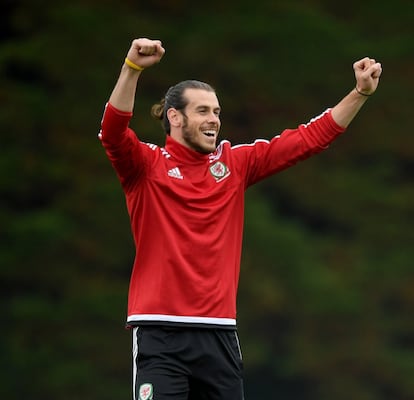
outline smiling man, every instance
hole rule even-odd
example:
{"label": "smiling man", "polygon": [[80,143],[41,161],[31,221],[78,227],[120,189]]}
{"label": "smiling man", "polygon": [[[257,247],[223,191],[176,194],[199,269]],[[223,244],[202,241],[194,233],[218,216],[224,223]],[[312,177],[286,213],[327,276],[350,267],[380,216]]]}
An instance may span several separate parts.
{"label": "smiling man", "polygon": [[185,102],[183,104],[185,108],[177,108],[164,105],[158,109],[162,110],[160,114],[157,114],[157,105],[152,110],[152,116],[164,120],[164,107],[167,113],[166,118],[169,121],[170,129],[169,133],[171,137],[181,144],[193,150],[203,153],[210,153],[215,152],[218,133],[220,128],[220,108],[218,100],[214,90],[210,85],[196,81],[184,81],[175,87],[171,88],[169,93],[167,93],[166,98],[170,97],[174,91],[184,91],[182,95]]}
{"label": "smiling man", "polygon": [[129,127],[134,105],[137,83],[144,69],[160,61],[165,51],[159,40],[137,39],[132,42],[116,85],[106,106],[99,137],[118,175],[125,194],[136,250],[129,291],[127,325],[133,329],[133,386],[134,400],[196,399],[215,400],[243,400],[242,359],[236,328],[236,299],[239,276],[242,239],[245,189],[257,182],[327,148],[331,142],[343,132],[368,98],[376,90],[382,70],[380,64],[368,57],[354,63],[356,87],[334,107],[295,129],[287,129],[269,140],[259,139],[252,143],[233,146],[227,141],[217,142],[220,126],[220,106],[214,89],[206,83],[190,80],[181,82],[169,89],[161,103],[152,107],[152,115],[161,121],[166,133],[165,147],[143,143]]}

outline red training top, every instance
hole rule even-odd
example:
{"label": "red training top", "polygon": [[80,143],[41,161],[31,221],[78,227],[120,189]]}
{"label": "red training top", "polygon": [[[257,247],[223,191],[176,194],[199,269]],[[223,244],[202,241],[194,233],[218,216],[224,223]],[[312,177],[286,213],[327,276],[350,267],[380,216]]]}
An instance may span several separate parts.
{"label": "red training top", "polygon": [[260,139],[253,143],[233,146],[227,141],[222,141],[213,154],[203,154],[185,147],[167,135],[165,147],[141,142],[128,126],[133,113],[122,112],[107,104],[99,136],[110,160],[118,175],[124,191],[136,248],[136,254],[130,283],[128,305],[128,324],[185,324],[234,328],[236,324],[236,297],[239,277],[244,211],[244,193],[246,188],[266,177],[325,149],[344,130],[334,122],[329,109],[319,116],[295,129],[287,129],[269,141]]}

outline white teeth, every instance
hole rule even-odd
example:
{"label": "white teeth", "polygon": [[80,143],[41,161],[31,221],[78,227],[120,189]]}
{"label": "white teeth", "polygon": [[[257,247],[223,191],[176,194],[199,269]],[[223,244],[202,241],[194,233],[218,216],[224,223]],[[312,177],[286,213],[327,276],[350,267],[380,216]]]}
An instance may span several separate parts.
{"label": "white teeth", "polygon": [[203,131],[204,134],[208,136],[214,136],[216,135],[216,131],[212,130],[206,130],[208,131]]}

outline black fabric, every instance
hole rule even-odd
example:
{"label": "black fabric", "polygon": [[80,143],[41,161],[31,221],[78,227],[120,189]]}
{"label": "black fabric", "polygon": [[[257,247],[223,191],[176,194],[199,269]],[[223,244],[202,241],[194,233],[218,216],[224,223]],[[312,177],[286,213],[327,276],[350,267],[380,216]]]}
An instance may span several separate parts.
{"label": "black fabric", "polygon": [[134,357],[136,375],[134,379],[135,387],[135,400],[240,400],[244,400],[242,375],[243,371],[242,358],[236,330],[216,329],[163,327],[159,326],[142,326],[134,328],[134,344],[138,350]]}

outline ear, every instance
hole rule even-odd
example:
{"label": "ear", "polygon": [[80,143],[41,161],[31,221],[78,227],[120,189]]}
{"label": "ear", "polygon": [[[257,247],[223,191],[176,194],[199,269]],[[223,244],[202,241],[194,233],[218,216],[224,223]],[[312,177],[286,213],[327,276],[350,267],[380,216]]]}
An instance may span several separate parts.
{"label": "ear", "polygon": [[182,120],[182,118],[181,113],[180,113],[174,108],[169,108],[167,111],[167,117],[169,121],[171,126],[177,127],[181,126]]}

